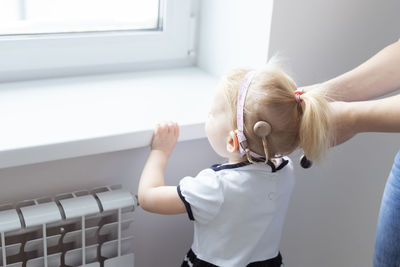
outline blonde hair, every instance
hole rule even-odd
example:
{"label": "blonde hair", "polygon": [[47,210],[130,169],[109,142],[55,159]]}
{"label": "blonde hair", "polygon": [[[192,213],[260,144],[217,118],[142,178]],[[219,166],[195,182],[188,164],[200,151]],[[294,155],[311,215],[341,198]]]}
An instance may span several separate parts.
{"label": "blonde hair", "polygon": [[[244,107],[244,133],[247,139],[250,150],[269,158],[290,154],[298,147],[302,147],[307,158],[313,160],[317,160],[321,159],[331,145],[333,134],[330,123],[330,111],[327,101],[324,96],[317,92],[310,91],[301,95],[301,103],[296,102],[295,92],[297,88],[293,80],[286,74],[274,63],[269,63],[262,69],[257,71],[248,89]],[[237,97],[239,88],[246,74],[252,70],[248,69],[234,69],[222,78],[220,86],[222,86],[226,96],[228,105],[228,113],[232,129],[237,129],[236,119]],[[267,137],[264,146],[261,138],[256,135],[253,130],[254,124],[259,121],[266,121],[271,125],[272,131]]]}

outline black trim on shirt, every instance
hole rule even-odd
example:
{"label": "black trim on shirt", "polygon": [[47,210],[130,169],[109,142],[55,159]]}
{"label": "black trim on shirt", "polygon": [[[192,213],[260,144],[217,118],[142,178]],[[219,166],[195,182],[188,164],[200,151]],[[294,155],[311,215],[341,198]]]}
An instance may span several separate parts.
{"label": "black trim on shirt", "polygon": [[[191,266],[196,267],[218,267],[218,266],[200,259],[197,256],[194,252],[190,249],[186,256],[186,258],[182,264],[181,267],[187,267]],[[252,262],[245,266],[247,267],[281,267],[282,265],[282,257],[280,253],[276,256],[276,257],[262,261]]]}
{"label": "black trim on shirt", "polygon": [[[210,167],[213,170],[217,172],[218,171],[226,169],[232,169],[241,167],[246,166],[252,164],[248,161],[244,161],[242,162],[230,164],[215,164]],[[289,160],[282,159],[282,163],[277,167],[275,165],[272,161],[268,160],[267,164],[271,167],[273,173],[274,172],[278,171],[284,168],[289,162]],[[259,162],[263,162],[266,160],[264,159],[254,159],[254,161]]]}
{"label": "black trim on shirt", "polygon": [[285,160],[283,157],[282,160],[281,164],[277,167],[276,166],[272,161],[268,160],[267,164],[271,167],[273,173],[274,172],[278,171],[284,168],[289,162],[289,160]]}
{"label": "black trim on shirt", "polygon": [[180,198],[184,204],[190,220],[194,221],[195,220],[193,216],[192,210],[190,205],[185,199],[181,192],[180,185],[177,186],[177,191]]}
{"label": "black trim on shirt", "polygon": [[283,159],[281,164],[276,168],[276,171],[278,171],[284,168],[289,162],[289,160],[287,160]]}
{"label": "black trim on shirt", "polygon": [[248,165],[252,164],[251,163],[247,161],[244,161],[242,162],[230,164],[215,164],[210,167],[211,169],[215,171],[219,171],[225,169],[232,169],[242,167]]}

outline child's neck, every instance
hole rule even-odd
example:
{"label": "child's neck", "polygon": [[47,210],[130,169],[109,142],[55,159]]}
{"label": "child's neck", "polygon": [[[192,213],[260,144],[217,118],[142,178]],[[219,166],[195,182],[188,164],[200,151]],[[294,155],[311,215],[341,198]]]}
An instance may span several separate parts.
{"label": "child's neck", "polygon": [[238,163],[239,163],[247,160],[241,157],[236,155],[233,155],[228,158],[228,163],[233,163],[231,164]]}

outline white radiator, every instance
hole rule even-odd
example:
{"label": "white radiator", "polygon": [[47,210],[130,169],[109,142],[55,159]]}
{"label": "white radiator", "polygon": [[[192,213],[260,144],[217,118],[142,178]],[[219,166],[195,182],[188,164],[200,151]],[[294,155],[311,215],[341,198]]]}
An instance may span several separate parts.
{"label": "white radiator", "polygon": [[136,197],[117,186],[109,186],[87,191],[82,191],[59,195],[52,198],[44,198],[20,202],[15,205],[0,205],[0,221],[1,249],[0,266],[15,267],[57,267],[61,266],[116,267],[134,267],[134,255],[131,250],[132,236],[126,236],[133,221],[132,215],[137,202]]}

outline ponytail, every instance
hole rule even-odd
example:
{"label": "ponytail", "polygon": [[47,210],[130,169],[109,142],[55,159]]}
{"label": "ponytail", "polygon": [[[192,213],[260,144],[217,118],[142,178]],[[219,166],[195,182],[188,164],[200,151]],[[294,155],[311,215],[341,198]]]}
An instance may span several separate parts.
{"label": "ponytail", "polygon": [[333,131],[330,122],[330,110],[327,101],[324,96],[317,92],[313,91],[309,91],[301,95],[302,103],[298,103],[302,106],[302,113],[299,131],[299,139],[300,145],[303,149],[305,154],[309,159],[318,161],[325,155],[331,144],[333,137]]}

